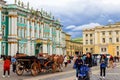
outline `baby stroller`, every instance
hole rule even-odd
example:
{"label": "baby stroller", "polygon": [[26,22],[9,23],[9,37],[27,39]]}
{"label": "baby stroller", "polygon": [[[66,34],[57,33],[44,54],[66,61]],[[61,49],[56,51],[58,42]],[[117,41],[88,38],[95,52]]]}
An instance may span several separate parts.
{"label": "baby stroller", "polygon": [[89,74],[89,70],[90,70],[88,66],[86,65],[81,65],[81,66],[78,70],[78,80],[90,80]]}

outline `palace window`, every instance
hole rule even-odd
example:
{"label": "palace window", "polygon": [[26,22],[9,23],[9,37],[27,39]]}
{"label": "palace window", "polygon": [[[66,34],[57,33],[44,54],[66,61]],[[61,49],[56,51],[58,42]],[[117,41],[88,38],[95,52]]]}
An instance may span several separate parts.
{"label": "palace window", "polygon": [[20,17],[20,23],[22,23],[22,17]]}
{"label": "palace window", "polygon": [[109,38],[109,42],[112,43],[112,38]]}
{"label": "palace window", "polygon": [[119,50],[119,46],[116,46],[116,49]]}
{"label": "palace window", "polygon": [[88,51],[88,48],[86,48],[86,51]]}
{"label": "palace window", "polygon": [[90,48],[91,51],[93,51],[93,48]]}
{"label": "palace window", "polygon": [[105,38],[102,38],[102,42],[105,43]]}
{"label": "palace window", "polygon": [[119,56],[119,51],[117,51],[117,56]]}
{"label": "palace window", "polygon": [[26,19],[24,17],[24,24],[26,24]]}
{"label": "palace window", "polygon": [[2,15],[2,20],[4,23],[5,19],[5,15]]}
{"label": "palace window", "polygon": [[91,38],[90,43],[91,44],[93,44],[93,40]]}
{"label": "palace window", "polygon": [[2,36],[5,36],[5,26],[2,26]]}
{"label": "palace window", "polygon": [[105,32],[102,32],[102,35],[105,35]]}
{"label": "palace window", "polygon": [[86,40],[86,44],[88,44],[88,40]]}
{"label": "palace window", "polygon": [[88,37],[88,34],[86,34],[86,37]]}
{"label": "palace window", "polygon": [[116,35],[120,34],[119,33],[119,31],[116,31]]}
{"label": "palace window", "polygon": [[101,48],[101,52],[106,52],[108,50],[105,48]]}
{"label": "palace window", "polygon": [[19,17],[17,17],[17,21],[19,24]]}
{"label": "palace window", "polygon": [[111,31],[110,30],[109,35],[111,35]]}
{"label": "palace window", "polygon": [[116,38],[116,42],[119,42],[119,38]]}
{"label": "palace window", "polygon": [[24,28],[24,38],[26,38],[26,28]]}
{"label": "palace window", "polygon": [[94,35],[90,34],[90,38],[91,37]]}

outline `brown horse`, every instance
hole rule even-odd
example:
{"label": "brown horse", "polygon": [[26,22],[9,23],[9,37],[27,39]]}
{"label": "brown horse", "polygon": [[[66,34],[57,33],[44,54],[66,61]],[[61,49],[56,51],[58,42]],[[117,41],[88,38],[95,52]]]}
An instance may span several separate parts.
{"label": "brown horse", "polygon": [[57,67],[61,72],[62,70],[64,58],[62,55],[54,55],[54,62]]}

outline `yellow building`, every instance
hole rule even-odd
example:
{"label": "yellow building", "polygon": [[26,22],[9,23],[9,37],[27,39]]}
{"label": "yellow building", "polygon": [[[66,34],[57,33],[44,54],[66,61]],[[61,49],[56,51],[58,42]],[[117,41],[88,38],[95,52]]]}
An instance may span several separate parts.
{"label": "yellow building", "polygon": [[71,40],[71,35],[67,34],[66,35],[66,54],[72,56],[77,52],[77,53],[81,53],[82,54],[83,50],[82,52],[83,48],[83,47],[81,43],[79,42],[75,42]]}
{"label": "yellow building", "polygon": [[107,25],[105,26],[98,26],[94,28],[90,29],[84,29],[83,32],[83,53],[92,52],[90,53],[97,54],[110,54],[114,56],[119,56],[120,54],[120,23],[116,23],[114,24]]}

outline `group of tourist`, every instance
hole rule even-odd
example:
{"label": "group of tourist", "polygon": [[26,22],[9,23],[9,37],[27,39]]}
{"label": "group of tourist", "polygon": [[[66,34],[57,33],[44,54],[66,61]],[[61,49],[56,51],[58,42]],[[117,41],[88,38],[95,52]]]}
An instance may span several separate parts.
{"label": "group of tourist", "polygon": [[[93,59],[91,53],[87,53],[87,54],[83,56],[77,55],[75,55],[73,59],[74,63],[73,68],[76,69],[76,80],[78,80],[78,70],[81,66],[81,65],[85,64],[89,67],[90,70],[88,71],[91,72],[91,69],[90,68],[93,66],[93,61],[94,57]],[[100,65],[100,78],[103,78],[104,79],[106,75],[106,67],[111,68],[109,67],[114,68],[115,67],[114,62],[114,57],[112,56],[110,56],[109,60],[105,54],[102,55],[101,56],[99,61]],[[109,65],[108,63],[109,61]]]}

